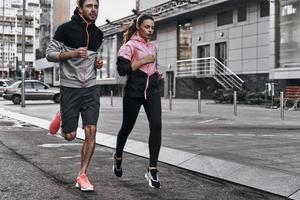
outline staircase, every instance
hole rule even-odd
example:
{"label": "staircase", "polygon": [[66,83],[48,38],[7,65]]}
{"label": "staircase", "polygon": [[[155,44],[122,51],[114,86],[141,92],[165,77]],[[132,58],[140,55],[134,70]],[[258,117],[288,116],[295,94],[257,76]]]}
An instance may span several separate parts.
{"label": "staircase", "polygon": [[215,79],[220,85],[226,89],[235,89],[242,90],[242,85],[244,81],[240,78],[233,72],[217,59],[214,57],[209,57],[205,58],[201,58],[185,60],[180,60],[176,62],[177,64],[176,73],[176,77],[193,77],[202,78],[211,77]]}

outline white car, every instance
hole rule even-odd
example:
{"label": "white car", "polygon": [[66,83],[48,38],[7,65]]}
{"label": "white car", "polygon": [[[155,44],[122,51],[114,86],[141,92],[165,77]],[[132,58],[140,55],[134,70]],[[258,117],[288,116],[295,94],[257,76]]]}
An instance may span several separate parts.
{"label": "white car", "polygon": [[[36,80],[25,80],[25,99],[28,100],[52,100],[56,103],[60,103],[60,94],[59,90],[55,90],[51,89],[48,85],[40,81]],[[21,95],[22,81],[17,81],[10,86],[4,89],[3,99],[10,100],[15,104],[20,104],[21,102]]]}
{"label": "white car", "polygon": [[12,82],[8,80],[6,80],[0,79],[0,95],[1,97],[3,93],[5,88],[7,88],[10,84],[11,86]]}

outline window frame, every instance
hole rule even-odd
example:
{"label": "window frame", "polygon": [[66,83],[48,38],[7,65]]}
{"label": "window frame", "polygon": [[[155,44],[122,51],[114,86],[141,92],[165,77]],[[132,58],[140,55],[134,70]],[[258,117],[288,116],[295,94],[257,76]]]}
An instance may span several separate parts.
{"label": "window frame", "polygon": [[[239,23],[244,22],[248,20],[248,6],[244,5],[245,6],[241,6],[237,8],[237,22]],[[245,15],[243,19],[240,19],[240,16],[241,12],[240,14],[241,9],[246,9],[242,11],[244,11],[244,15]]]}
{"label": "window frame", "polygon": [[[233,10],[231,9],[229,10],[225,10],[217,13],[217,25],[218,27],[228,25],[233,24]],[[225,22],[221,23],[221,19],[223,19],[223,20],[227,18],[223,15],[229,14],[227,13],[231,14],[230,20],[231,18],[230,22]]]}
{"label": "window frame", "polygon": [[[270,15],[270,2],[266,0],[261,0],[263,1],[260,1],[259,5],[260,9],[259,8],[260,12],[260,18],[269,17]],[[268,5],[268,9],[267,10],[262,8],[266,8],[262,5]]]}

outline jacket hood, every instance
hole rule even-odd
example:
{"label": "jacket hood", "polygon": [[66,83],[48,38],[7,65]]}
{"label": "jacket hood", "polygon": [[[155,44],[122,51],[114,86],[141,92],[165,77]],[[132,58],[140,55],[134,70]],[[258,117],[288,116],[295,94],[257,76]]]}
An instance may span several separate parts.
{"label": "jacket hood", "polygon": [[[78,6],[74,11],[73,16],[71,18],[72,21],[79,22],[79,23],[84,25],[86,26],[87,24],[85,20],[80,16]],[[94,22],[88,25],[91,27],[95,27],[95,23]]]}

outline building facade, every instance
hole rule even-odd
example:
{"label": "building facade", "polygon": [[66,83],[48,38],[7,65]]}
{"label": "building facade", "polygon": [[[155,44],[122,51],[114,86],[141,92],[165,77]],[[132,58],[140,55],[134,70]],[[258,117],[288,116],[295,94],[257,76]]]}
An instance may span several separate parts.
{"label": "building facade", "polygon": [[[263,91],[267,82],[275,82],[278,90],[284,90],[286,85],[300,85],[299,46],[300,39],[299,22],[299,0],[218,0],[212,1],[208,0],[160,1],[139,0],[139,12],[154,15],[156,22],[156,34],[154,40],[158,48],[158,59],[159,69],[164,72],[164,91],[172,91],[174,96],[181,98],[197,97],[197,91],[202,91],[203,96],[209,98],[215,89],[222,87],[212,76],[196,75],[179,76],[178,69],[178,61],[212,58],[216,59],[223,65],[243,80],[243,89],[249,91]],[[114,38],[113,48],[118,49],[122,43],[121,37],[122,29],[136,16],[132,15],[100,27],[105,33],[105,39]],[[120,88],[125,79],[117,76],[113,63],[109,63],[106,67],[112,74],[109,81],[104,77],[98,76],[99,85],[107,85],[101,88],[108,90],[114,88]],[[116,51],[103,52],[110,61],[116,59]]]}
{"label": "building facade", "polygon": [[76,1],[72,0],[41,0],[41,6],[43,11],[41,14],[41,37],[40,39],[41,47],[39,50],[39,57],[36,58],[35,70],[39,71],[40,73],[39,79],[43,80],[46,83],[53,86],[59,86],[59,67],[58,63],[49,62],[45,59],[46,53],[46,49],[56,30],[58,26],[67,21],[70,20],[74,10],[76,6]]}
{"label": "building facade", "polygon": [[[0,33],[1,47],[1,51],[0,55],[1,59],[1,77],[6,78],[16,78],[21,76],[20,70],[22,62],[22,24],[23,6],[22,1],[14,0],[5,0],[0,2],[1,18]],[[25,31],[25,60],[26,76],[30,78],[34,77],[34,69],[35,63],[36,51],[39,47],[39,36],[40,10],[40,5],[39,0],[27,0],[26,3],[25,24],[26,22]]]}

